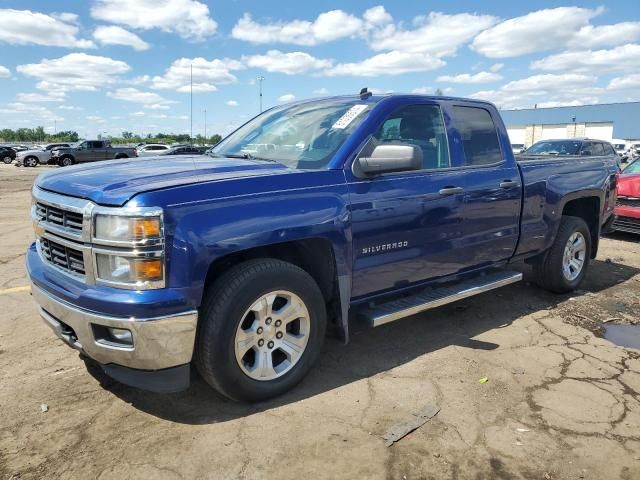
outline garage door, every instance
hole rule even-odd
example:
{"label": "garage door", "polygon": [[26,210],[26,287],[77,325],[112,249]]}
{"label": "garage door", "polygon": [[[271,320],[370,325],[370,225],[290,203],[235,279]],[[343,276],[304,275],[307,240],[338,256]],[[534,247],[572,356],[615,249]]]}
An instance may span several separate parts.
{"label": "garage door", "polygon": [[511,144],[525,144],[525,127],[507,127],[508,134]]}
{"label": "garage door", "polygon": [[563,139],[567,137],[566,124],[560,125],[543,125],[542,134],[541,139],[545,140],[548,139]]}
{"label": "garage door", "polygon": [[589,138],[598,139],[600,140],[611,141],[613,137],[613,123],[587,123],[585,129],[585,136]]}

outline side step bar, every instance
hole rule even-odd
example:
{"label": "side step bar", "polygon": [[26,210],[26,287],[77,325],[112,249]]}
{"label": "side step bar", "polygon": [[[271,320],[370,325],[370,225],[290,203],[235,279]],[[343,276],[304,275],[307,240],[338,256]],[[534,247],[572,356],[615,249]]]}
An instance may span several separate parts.
{"label": "side step bar", "polygon": [[426,289],[412,296],[390,301],[359,312],[371,326],[375,327],[409,316],[431,309],[517,282],[522,280],[522,273],[510,271],[497,271],[445,287]]}

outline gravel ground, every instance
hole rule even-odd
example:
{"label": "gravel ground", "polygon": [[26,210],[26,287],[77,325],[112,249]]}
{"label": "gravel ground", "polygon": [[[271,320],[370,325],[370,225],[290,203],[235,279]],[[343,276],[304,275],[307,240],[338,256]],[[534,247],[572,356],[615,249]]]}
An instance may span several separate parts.
{"label": "gravel ground", "polygon": [[[29,216],[29,190],[36,173],[45,170],[0,166],[0,304],[0,478],[114,478],[298,479],[307,474],[315,478],[430,479],[635,479],[640,478],[640,351],[619,347],[602,338],[601,322],[634,324],[640,321],[640,238],[621,234],[606,238],[581,290],[571,295],[553,295],[524,282],[372,330],[358,329],[347,347],[330,338],[315,369],[299,387],[283,397],[257,405],[238,404],[223,399],[196,377],[190,390],[173,395],[157,395],[122,386],[81,361],[77,353],[62,344],[40,320],[26,286],[23,253],[33,237]],[[381,437],[394,424],[415,418],[415,413],[434,406],[441,409],[433,419],[388,448]]]}

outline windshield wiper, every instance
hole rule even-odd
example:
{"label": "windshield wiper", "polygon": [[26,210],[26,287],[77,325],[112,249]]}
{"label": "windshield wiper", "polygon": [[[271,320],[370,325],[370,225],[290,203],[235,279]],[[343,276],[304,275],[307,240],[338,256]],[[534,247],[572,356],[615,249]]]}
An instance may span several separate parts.
{"label": "windshield wiper", "polygon": [[236,154],[221,154],[212,152],[207,155],[217,158],[233,158],[253,160],[263,161],[277,163],[281,163],[276,160],[268,158],[254,156],[248,152]]}

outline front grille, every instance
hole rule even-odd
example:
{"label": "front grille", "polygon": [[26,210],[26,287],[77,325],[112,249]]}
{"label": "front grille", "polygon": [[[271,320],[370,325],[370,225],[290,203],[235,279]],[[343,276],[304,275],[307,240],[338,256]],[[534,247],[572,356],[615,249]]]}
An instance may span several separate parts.
{"label": "front grille", "polygon": [[40,241],[41,252],[45,260],[54,265],[70,273],[81,275],[85,275],[84,255],[81,251],[62,245],[45,238],[41,238]]}
{"label": "front grille", "polygon": [[634,198],[618,197],[617,200],[616,205],[618,206],[622,206],[635,207],[640,208],[640,198]]}
{"label": "front grille", "polygon": [[621,216],[617,216],[613,224],[613,229],[617,230],[635,233],[640,233],[640,219],[629,217]]}
{"label": "front grille", "polygon": [[36,205],[36,215],[38,219],[47,223],[69,229],[78,232],[82,232],[83,217],[83,213],[74,212],[65,210],[38,202]]}

